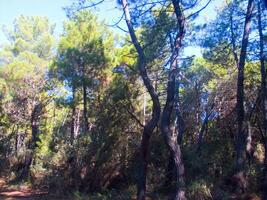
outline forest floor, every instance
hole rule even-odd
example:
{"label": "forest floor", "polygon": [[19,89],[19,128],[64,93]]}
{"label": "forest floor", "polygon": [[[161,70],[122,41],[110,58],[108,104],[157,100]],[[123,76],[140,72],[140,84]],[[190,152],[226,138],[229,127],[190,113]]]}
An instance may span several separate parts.
{"label": "forest floor", "polygon": [[[9,185],[5,178],[1,177],[0,178],[0,200],[64,200],[71,200],[76,199],[70,196],[62,194],[62,196],[58,196],[51,194],[50,195],[48,191],[38,189],[34,189],[24,184],[22,185]],[[230,200],[262,200],[256,195],[247,195],[241,196],[235,195],[231,195],[229,199]],[[147,200],[158,199],[163,199],[161,198],[155,198],[151,197],[153,198],[146,198]],[[120,197],[119,197],[115,199],[125,199]],[[131,199],[136,199],[132,197]]]}
{"label": "forest floor", "polygon": [[50,200],[54,199],[53,200],[59,199],[49,195],[50,194],[46,191],[36,190],[24,185],[22,186],[10,186],[5,179],[6,178],[0,178],[0,200]]}
{"label": "forest floor", "polygon": [[[49,193],[48,191],[39,189],[34,189],[26,184],[23,184],[13,185],[9,183],[7,178],[3,177],[0,177],[0,200],[67,200],[82,199],[80,198],[76,198],[75,195],[69,193],[63,194],[57,194],[57,195]],[[120,200],[125,199],[126,198],[117,197],[119,198],[114,198]],[[91,197],[87,196],[86,200],[87,199],[91,199]],[[150,197],[149,200],[151,200]],[[94,198],[93,198],[92,199],[96,199]]]}

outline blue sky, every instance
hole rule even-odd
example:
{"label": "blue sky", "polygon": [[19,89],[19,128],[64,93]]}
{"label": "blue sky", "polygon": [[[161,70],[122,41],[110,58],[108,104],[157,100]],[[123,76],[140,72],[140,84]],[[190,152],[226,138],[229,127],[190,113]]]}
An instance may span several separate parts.
{"label": "blue sky", "polygon": [[[0,35],[0,43],[6,42],[5,36],[2,29],[3,26],[12,26],[12,23],[16,17],[21,15],[30,16],[47,16],[51,23],[56,23],[56,33],[59,34],[62,32],[62,24],[65,19],[66,21],[66,16],[65,12],[62,8],[72,4],[73,0],[0,0],[0,28],[1,26]],[[94,10],[99,17],[104,20],[108,23],[112,23],[114,21],[119,17],[120,13],[115,9],[116,1],[112,0],[105,0],[105,4],[98,6],[98,9]]]}
{"label": "blue sky", "polygon": [[[31,16],[47,16],[51,23],[56,23],[56,35],[60,35],[62,32],[62,26],[63,22],[66,18],[65,12],[62,8],[72,4],[73,0],[0,0],[0,45],[7,41],[6,40],[4,33],[2,29],[3,25],[10,27],[15,18],[20,15]],[[98,15],[100,19],[105,20],[107,24],[112,24],[118,20],[121,16],[121,12],[116,7],[116,0],[105,0],[103,4],[99,5],[97,9],[93,11]],[[201,14],[199,21],[202,22],[208,19],[213,19],[216,13],[215,10],[215,5],[219,5],[223,0],[214,0]],[[203,0],[204,5],[207,0]]]}
{"label": "blue sky", "polygon": [[[0,0],[0,24],[1,28],[0,35],[0,41],[1,43],[6,40],[2,29],[3,25],[10,26],[12,25],[12,23],[16,17],[20,15],[24,15],[35,16],[35,15],[42,16],[47,16],[50,20],[50,21],[54,23],[61,24],[62,22],[65,18],[65,14],[63,10],[62,9],[62,5],[68,5],[69,0],[15,0]],[[59,25],[57,31],[59,31]]]}

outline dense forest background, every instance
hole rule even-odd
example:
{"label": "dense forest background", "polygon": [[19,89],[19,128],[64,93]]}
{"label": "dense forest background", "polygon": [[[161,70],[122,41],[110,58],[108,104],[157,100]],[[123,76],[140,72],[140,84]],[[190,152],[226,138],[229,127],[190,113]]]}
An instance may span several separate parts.
{"label": "dense forest background", "polygon": [[[64,29],[60,38],[56,39],[54,31],[55,27],[46,17],[28,16],[17,17],[12,26],[5,30],[8,42],[2,45],[0,51],[0,176],[0,198],[6,199],[1,184],[1,179],[9,188],[29,188],[40,191],[48,199],[136,199],[141,200],[150,199],[201,200],[248,199],[252,200],[267,199],[267,96],[266,79],[267,3],[261,0],[227,0],[218,5],[216,18],[208,23],[196,23],[200,13],[204,11],[211,1],[195,0],[160,0],[156,1],[122,0],[117,3],[121,18],[114,26],[122,33],[114,32],[92,12],[102,1],[77,0],[65,8],[68,19],[64,24]],[[202,50],[201,56],[187,56],[183,51],[189,46],[196,46]],[[125,21],[126,26],[120,27],[121,21]]]}

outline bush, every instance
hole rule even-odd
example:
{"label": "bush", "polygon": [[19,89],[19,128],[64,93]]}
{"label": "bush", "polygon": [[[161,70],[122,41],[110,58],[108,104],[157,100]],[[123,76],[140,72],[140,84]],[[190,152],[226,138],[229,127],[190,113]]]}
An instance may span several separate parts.
{"label": "bush", "polygon": [[191,183],[187,190],[187,193],[188,199],[193,200],[208,200],[212,199],[211,190],[210,186],[203,180],[199,180]]}

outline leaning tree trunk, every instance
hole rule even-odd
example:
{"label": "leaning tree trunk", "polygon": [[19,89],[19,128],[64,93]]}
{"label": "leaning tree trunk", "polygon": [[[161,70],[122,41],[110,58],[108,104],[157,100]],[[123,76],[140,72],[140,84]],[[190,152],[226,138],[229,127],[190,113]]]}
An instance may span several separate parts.
{"label": "leaning tree trunk", "polygon": [[264,52],[263,33],[262,28],[261,9],[261,4],[262,3],[258,2],[258,26],[260,42],[260,56],[261,76],[261,98],[262,118],[263,135],[263,139],[265,150],[264,169],[263,176],[263,188],[264,200],[267,200],[267,109],[267,97],[266,78],[266,71],[264,59]]}
{"label": "leaning tree trunk", "polygon": [[152,116],[150,120],[146,123],[143,130],[140,151],[140,161],[139,176],[137,184],[137,200],[145,200],[146,190],[146,182],[147,170],[148,160],[149,148],[150,138],[159,120],[161,111],[160,104],[157,92],[156,92],[150,79],[147,74],[146,67],[146,61],[143,49],[140,44],[136,36],[135,31],[132,24],[130,14],[127,0],[122,0],[122,7],[124,12],[125,18],[126,23],[130,34],[131,40],[138,54],[138,67],[139,73],[142,78],[144,84],[152,100],[153,105],[152,106]]}
{"label": "leaning tree trunk", "polygon": [[167,88],[167,97],[165,105],[163,111],[161,121],[161,131],[168,147],[173,161],[176,176],[175,193],[172,199],[177,200],[186,200],[185,194],[184,171],[184,166],[182,161],[182,157],[180,147],[178,143],[177,136],[177,132],[172,130],[175,128],[171,126],[171,118],[173,110],[175,103],[175,82],[176,84],[175,78],[177,70],[177,58],[182,44],[182,40],[184,36],[185,32],[185,19],[181,9],[180,0],[172,0],[172,2],[177,20],[178,33],[177,33],[173,44],[171,44],[172,48],[171,68],[169,72]]}
{"label": "leaning tree trunk", "polygon": [[236,105],[237,115],[238,128],[236,146],[236,150],[235,173],[235,177],[237,180],[237,185],[236,190],[244,192],[247,186],[245,174],[245,159],[246,155],[245,151],[246,143],[246,135],[244,131],[244,69],[247,50],[248,42],[250,31],[250,24],[252,16],[253,6],[253,0],[249,0],[248,3],[245,21],[244,30],[240,55],[238,66],[237,90],[237,101]]}

